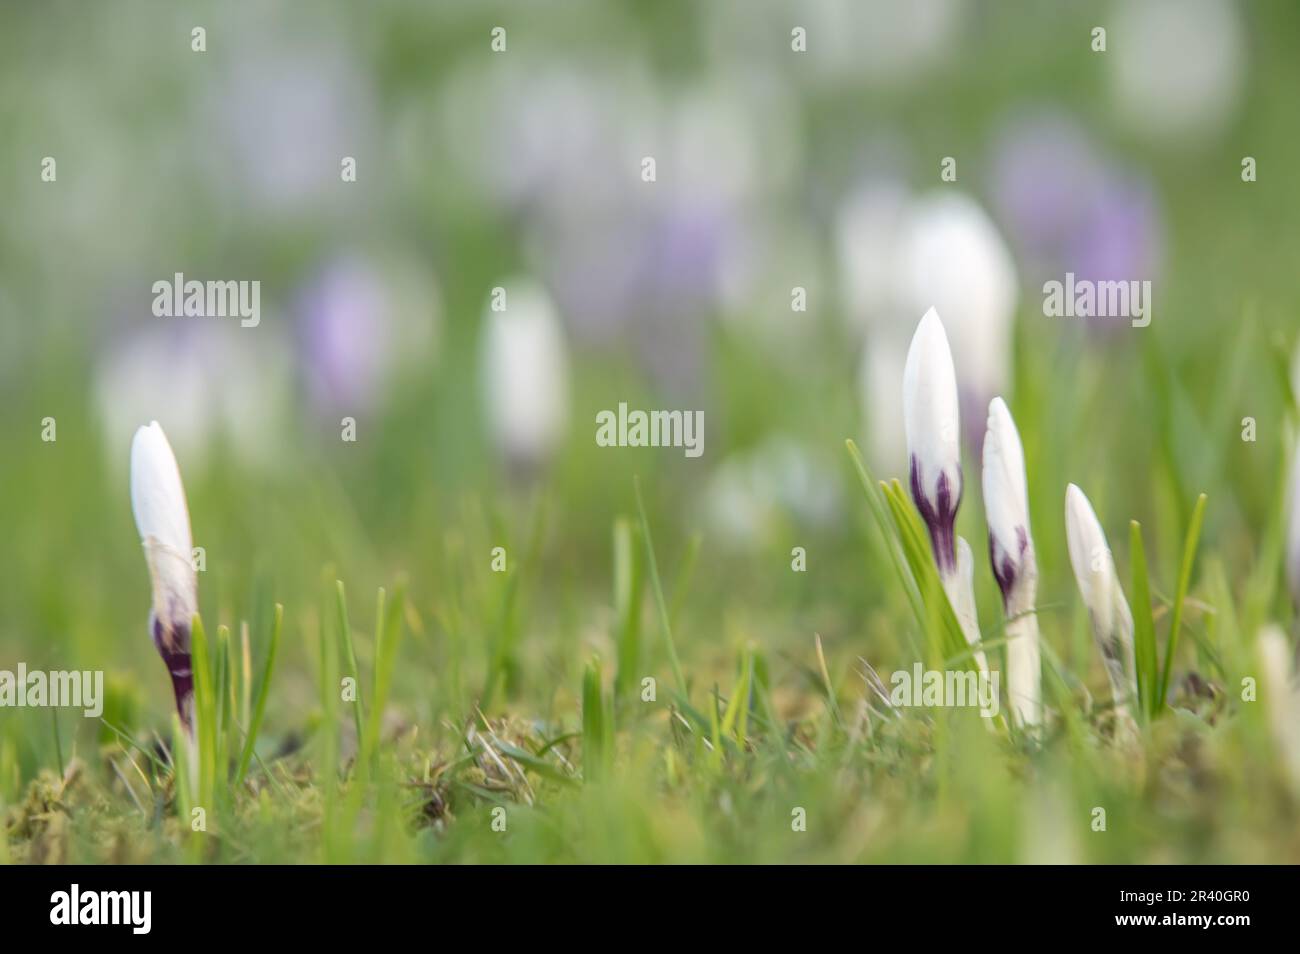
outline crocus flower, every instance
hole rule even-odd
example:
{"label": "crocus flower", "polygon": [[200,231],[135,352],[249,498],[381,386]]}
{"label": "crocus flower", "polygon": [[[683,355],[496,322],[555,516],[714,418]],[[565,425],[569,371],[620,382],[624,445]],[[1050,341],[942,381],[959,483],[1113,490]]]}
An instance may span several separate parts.
{"label": "crocus flower", "polygon": [[517,475],[525,475],[544,465],[563,436],[568,419],[568,384],[567,351],[564,335],[550,298],[540,286],[529,280],[516,280],[502,284],[506,294],[504,310],[496,311],[490,305],[486,314],[481,355],[481,384],[491,438],[507,467]]}
{"label": "crocus flower", "polygon": [[1065,513],[1068,550],[1079,590],[1089,613],[1096,642],[1102,655],[1117,710],[1127,719],[1127,704],[1137,698],[1133,619],[1119,582],[1112,555],[1103,530],[1088,499],[1075,484],[1067,487]]}
{"label": "crocus flower", "polygon": [[154,644],[171,674],[178,712],[184,725],[192,733],[193,683],[190,650],[191,622],[197,611],[197,581],[192,559],[192,536],[184,491],[176,459],[161,427],[156,421],[138,429],[132,442],[130,479],[132,508],[145,553],[152,586],[152,606],[148,622]]}
{"label": "crocus flower", "polygon": [[989,551],[993,572],[1001,590],[1006,615],[1008,696],[1014,716],[1021,725],[1037,725],[1041,720],[1041,667],[1038,624],[1035,612],[1037,566],[1029,522],[1027,483],[1023,450],[1016,426],[1004,401],[999,396],[990,403],[983,452],[983,491],[989,534]]}
{"label": "crocus flower", "polygon": [[909,458],[909,482],[912,496],[928,528],[937,564],[942,574],[954,573],[956,565],[954,524],[962,493],[962,476],[960,467],[959,410],[955,371],[946,333],[937,312],[932,308],[925,313],[914,334],[904,367],[903,392],[904,426]]}
{"label": "crocus flower", "polygon": [[[936,311],[931,307],[920,321],[909,348],[903,375],[903,417],[909,460],[909,488],[928,530],[941,581],[968,641],[974,647],[980,640],[975,618],[969,547],[966,547],[966,567],[959,566],[959,551],[954,522],[963,492],[960,462],[959,409],[955,371],[944,327]],[[981,668],[985,668],[983,653],[976,652]]]}

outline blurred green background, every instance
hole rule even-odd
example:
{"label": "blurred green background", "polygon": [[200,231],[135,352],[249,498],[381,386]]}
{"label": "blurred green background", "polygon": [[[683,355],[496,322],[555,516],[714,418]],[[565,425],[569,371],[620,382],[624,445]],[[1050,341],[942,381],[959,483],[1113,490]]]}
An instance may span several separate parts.
{"label": "blurred green background", "polygon": [[[667,582],[699,536],[698,560],[680,597],[678,647],[703,686],[749,641],[773,655],[778,699],[799,712],[812,632],[820,633],[836,669],[905,661],[905,601],[875,544],[842,442],[857,439],[879,476],[900,476],[901,397],[891,384],[931,284],[949,281],[945,310],[972,432],[959,530],[984,554],[976,446],[988,397],[1006,394],[1025,442],[1047,641],[1081,680],[1105,684],[1071,580],[1062,524],[1064,485],[1074,480],[1092,496],[1126,573],[1127,520],[1143,521],[1154,578],[1171,590],[1185,522],[1197,492],[1211,495],[1203,544],[1240,592],[1278,515],[1293,407],[1287,375],[1297,330],[1300,8],[1292,3],[708,2],[375,2],[5,4],[0,22],[0,667],[106,669],[118,719],[135,726],[163,725],[172,696],[145,629],[150,590],[130,510],[126,468],[133,428],[157,418],[177,449],[197,544],[207,551],[199,598],[208,621],[252,625],[256,657],[273,601],[286,604],[286,642],[265,731],[277,738],[311,723],[322,583],[343,578],[363,618],[375,587],[407,578],[410,628],[392,697],[405,718],[432,730],[476,700],[505,587],[520,587],[518,667],[497,707],[544,718],[573,712],[582,662],[594,652],[611,659],[611,524],[635,509],[631,478],[639,473]],[[523,467],[494,435],[491,412],[504,384],[484,332],[492,288],[535,293],[563,336],[563,425]],[[1152,281],[1151,327],[1043,317],[1041,283],[1070,271],[1096,278]],[[705,411],[705,453],[596,447],[594,415],[619,404]],[[179,271],[189,278],[261,281],[261,322],[152,316],[152,284]],[[48,712],[0,711],[0,794],[10,800],[51,754]],[[964,239],[921,264],[908,258],[933,216],[975,212],[1007,274],[960,262]],[[992,629],[1002,614],[986,559],[975,570],[982,617]],[[90,747],[98,727],[63,713],[63,747]],[[648,636],[646,669],[667,676],[660,642]],[[506,546],[512,574],[490,572],[492,547]],[[807,548],[807,573],[790,572],[793,546]],[[1258,182],[1241,181],[1244,156],[1258,160]],[[357,182],[341,181],[342,157],[356,158]],[[1107,51],[1092,51],[1092,27],[1107,28]],[[939,180],[943,157],[956,159],[956,182]],[[656,182],[642,181],[642,157],[656,157]],[[1242,441],[1242,418],[1257,420],[1257,442]],[[339,439],[346,416],[357,420],[357,441]],[[807,311],[791,310],[794,287],[807,289]],[[807,30],[807,53],[792,50],[793,28]],[[57,181],[42,182],[43,158],[57,160]],[[191,29],[202,26],[207,51],[191,50]],[[506,51],[491,50],[495,26],[506,28]],[[56,419],[57,441],[42,441],[44,418]]]}

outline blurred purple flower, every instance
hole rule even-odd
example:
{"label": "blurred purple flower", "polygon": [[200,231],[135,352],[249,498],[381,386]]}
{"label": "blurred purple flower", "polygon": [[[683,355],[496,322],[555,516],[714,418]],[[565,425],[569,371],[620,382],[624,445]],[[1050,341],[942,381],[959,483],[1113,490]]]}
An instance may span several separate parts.
{"label": "blurred purple flower", "polygon": [[322,415],[367,413],[382,405],[403,373],[422,362],[436,340],[439,309],[436,281],[417,264],[345,254],[326,262],[296,294],[293,312],[301,372],[312,409]]}
{"label": "blurred purple flower", "polygon": [[1107,280],[1127,280],[1154,277],[1153,273],[1159,268],[1161,251],[1159,212],[1154,192],[1149,184],[1137,178],[1114,175],[1095,196],[1094,204],[1085,217],[1067,253],[1067,262],[1078,277],[1096,281]]}
{"label": "blurred purple flower", "polygon": [[1008,124],[999,135],[993,153],[994,179],[992,191],[996,210],[1007,227],[1028,285],[1032,288],[1072,271],[1079,280],[1131,280],[1154,279],[1162,258],[1162,226],[1158,198],[1149,180],[1123,167],[1103,154],[1080,125],[1058,112],[1040,112],[1019,117]]}
{"label": "blurred purple flower", "polygon": [[[549,284],[579,343],[605,344],[631,338],[637,360],[663,385],[690,390],[697,384],[704,367],[704,321],[720,309],[739,276],[755,274],[745,260],[755,252],[745,233],[766,199],[784,184],[795,164],[788,144],[792,110],[779,90],[768,94],[762,81],[744,82],[742,77],[715,78],[662,104],[648,95],[636,81],[616,74],[609,79],[629,94],[622,110],[610,110],[610,102],[572,102],[592,110],[591,123],[605,129],[609,141],[601,143],[604,165],[585,158],[546,168],[547,194],[527,204],[524,225],[530,264]],[[647,155],[656,159],[656,181],[640,179],[640,160]],[[556,202],[553,195],[572,196],[574,201]],[[603,201],[592,201],[593,189]]]}
{"label": "blurred purple flower", "polygon": [[362,263],[349,257],[329,264],[301,291],[296,307],[296,323],[309,399],[320,412],[350,411],[363,413],[373,408],[381,397],[390,370],[394,333],[388,296],[375,273]]}

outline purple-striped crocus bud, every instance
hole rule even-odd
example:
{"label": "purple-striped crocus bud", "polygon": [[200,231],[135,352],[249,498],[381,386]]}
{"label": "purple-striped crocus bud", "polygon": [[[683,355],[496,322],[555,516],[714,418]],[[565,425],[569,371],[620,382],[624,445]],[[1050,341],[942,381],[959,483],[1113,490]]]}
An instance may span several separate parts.
{"label": "purple-striped crocus bud", "polygon": [[909,485],[912,498],[926,524],[943,588],[981,671],[987,671],[987,660],[979,647],[980,639],[973,588],[973,562],[968,545],[955,536],[955,520],[962,494],[959,403],[954,365],[945,330],[935,308],[930,308],[920,321],[910,344],[903,375],[903,415],[909,462]]}
{"label": "purple-striped crocus bud", "polygon": [[1021,440],[1006,404],[999,396],[990,403],[983,449],[982,485],[989,533],[989,551],[993,572],[1001,590],[1006,617],[1008,698],[1015,718],[1020,725],[1033,726],[1041,722],[1041,664],[1038,626],[1035,611],[1037,568],[1029,521],[1026,471]]}
{"label": "purple-striped crocus bud", "polygon": [[145,553],[152,586],[152,605],[148,622],[153,641],[171,676],[179,715],[188,731],[192,732],[193,683],[190,652],[191,622],[197,611],[197,580],[192,558],[192,537],[186,500],[177,461],[161,427],[156,421],[138,429],[132,443],[130,477],[132,508]]}
{"label": "purple-striped crocus bud", "polygon": [[909,484],[912,497],[927,526],[941,576],[947,578],[956,574],[954,524],[962,493],[959,434],[960,430],[958,396],[954,366],[946,334],[937,312],[932,307],[923,316],[912,338],[904,368],[903,385],[903,417],[909,460]]}
{"label": "purple-striped crocus bud", "polygon": [[1075,484],[1067,487],[1065,513],[1068,550],[1079,590],[1090,615],[1094,636],[1102,656],[1117,710],[1126,715],[1128,704],[1137,698],[1136,671],[1134,652],[1134,621],[1119,582],[1112,555],[1103,530],[1088,499]]}

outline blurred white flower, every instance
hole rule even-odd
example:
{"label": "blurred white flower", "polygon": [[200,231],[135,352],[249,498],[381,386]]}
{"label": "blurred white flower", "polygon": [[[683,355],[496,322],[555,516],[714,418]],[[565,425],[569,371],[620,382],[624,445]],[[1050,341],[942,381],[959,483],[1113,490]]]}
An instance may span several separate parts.
{"label": "blurred white flower", "polygon": [[807,67],[796,73],[821,83],[848,83],[864,80],[883,85],[907,83],[943,61],[960,35],[962,4],[957,0],[911,0],[903,4],[892,0],[806,0],[797,7],[799,15],[792,19],[790,5],[778,0],[730,0],[702,5],[700,11],[705,20],[705,40],[712,58],[752,60],[758,51],[772,50],[772,56],[789,55],[790,32],[795,23],[807,29]]}
{"label": "blurred white flower", "polygon": [[[1017,304],[1018,282],[1011,254],[993,223],[974,200],[958,192],[946,190],[921,197],[910,206],[900,240],[899,300],[910,315],[933,306],[942,316],[955,354],[959,357],[958,383],[972,407],[981,407],[995,394],[1006,389],[1012,329]],[[976,432],[977,438],[983,431],[981,419]]]}
{"label": "blurred white flower", "polygon": [[1256,650],[1262,676],[1260,689],[1271,728],[1280,752],[1284,768],[1293,787],[1300,791],[1300,695],[1294,683],[1293,670],[1294,651],[1282,630],[1275,625],[1269,625],[1258,634]]}
{"label": "blurred white flower", "polygon": [[132,509],[145,553],[152,587],[152,602],[148,625],[156,648],[166,664],[173,682],[178,711],[184,724],[191,726],[192,676],[190,662],[190,627],[197,610],[197,578],[192,559],[192,540],[188,510],[178,465],[162,427],[155,421],[138,429],[131,444],[130,481]]}
{"label": "blurred white flower", "polygon": [[1108,19],[1108,49],[1102,58],[1111,71],[1111,92],[1119,114],[1135,132],[1153,138],[1194,138],[1221,131],[1240,98],[1247,58],[1243,26],[1235,5],[1225,0],[1123,0]]}
{"label": "blurred white flower", "polygon": [[1006,616],[1008,697],[1016,720],[1025,725],[1037,725],[1041,720],[1041,663],[1036,608],[1037,565],[1030,528],[1026,472],[1022,445],[1013,420],[1004,401],[999,396],[990,403],[983,452],[983,493],[989,532],[989,551],[993,572],[1001,590]]}
{"label": "blurred white flower", "polygon": [[729,545],[738,548],[750,547],[779,529],[783,517],[804,526],[825,527],[833,523],[840,511],[839,487],[833,468],[803,445],[786,436],[772,436],[750,451],[730,454],[711,476],[702,499],[703,515],[711,530]]}
{"label": "blurred white flower", "polygon": [[491,439],[507,466],[525,473],[545,464],[566,433],[569,410],[569,391],[567,345],[554,305],[545,290],[531,279],[519,278],[501,283],[505,293],[505,310],[495,311],[490,302],[485,312],[481,346],[480,382]]}
{"label": "blurred white flower", "polygon": [[92,389],[103,430],[104,444],[110,456],[128,441],[140,420],[158,420],[166,426],[173,446],[194,466],[202,466],[215,441],[222,438],[243,464],[266,465],[273,461],[282,435],[290,373],[287,349],[268,327],[249,331],[195,319],[153,319],[147,324],[122,333],[101,355],[95,369]]}
{"label": "blurred white flower", "polygon": [[899,235],[907,219],[910,197],[908,191],[895,180],[879,179],[864,184],[846,198],[837,211],[835,222],[835,247],[840,273],[840,296],[847,317],[854,328],[870,332],[869,343],[882,334],[895,339],[901,337],[900,323],[894,320],[903,304],[900,300],[898,279],[902,269]]}
{"label": "blurred white flower", "polygon": [[1120,584],[1111,552],[1103,530],[1088,499],[1076,485],[1069,484],[1066,495],[1065,516],[1068,549],[1078,589],[1089,612],[1095,639],[1102,656],[1117,710],[1126,714],[1128,705],[1137,703],[1136,667],[1134,655],[1134,621]]}
{"label": "blurred white flower", "polygon": [[897,412],[897,397],[902,391],[903,369],[907,352],[902,345],[894,345],[891,338],[883,337],[875,341],[868,341],[863,350],[859,371],[858,386],[867,433],[869,459],[874,469],[887,475],[908,472],[906,436],[902,418]]}

